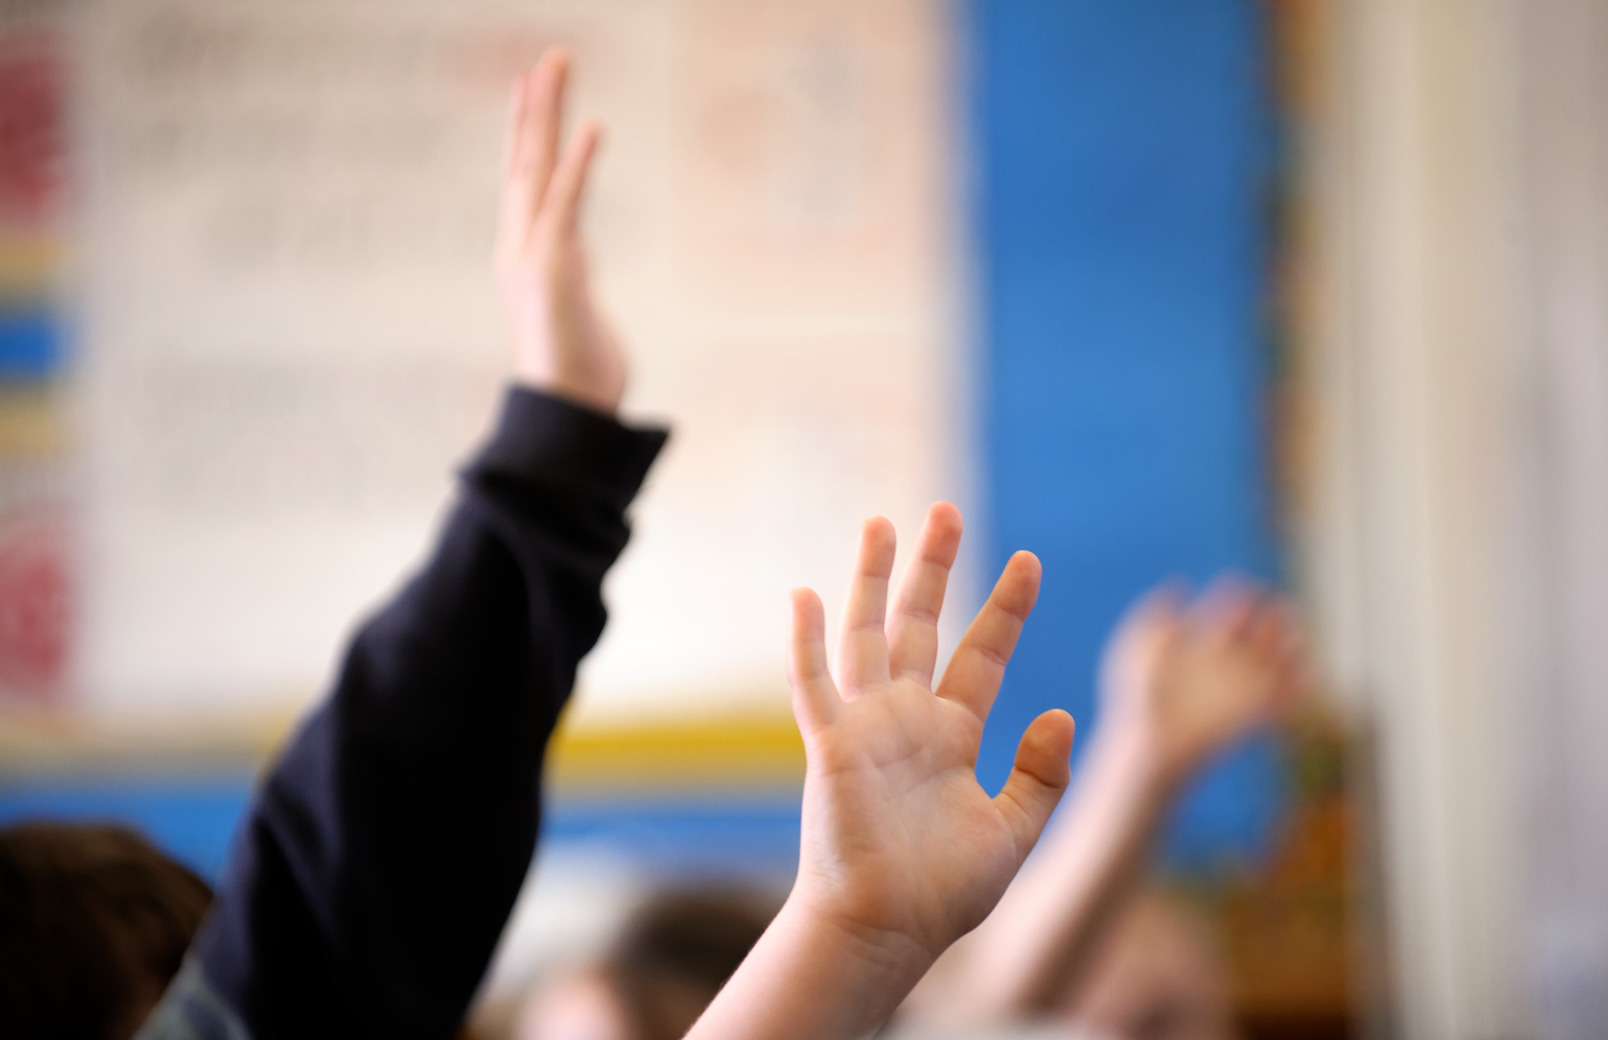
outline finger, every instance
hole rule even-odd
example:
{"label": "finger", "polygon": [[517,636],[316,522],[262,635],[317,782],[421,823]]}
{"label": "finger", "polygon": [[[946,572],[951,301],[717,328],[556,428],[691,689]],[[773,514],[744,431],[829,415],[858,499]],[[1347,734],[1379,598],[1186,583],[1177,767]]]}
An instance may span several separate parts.
{"label": "finger", "polygon": [[1148,591],[1129,607],[1118,623],[1108,643],[1107,658],[1112,659],[1153,652],[1156,647],[1176,637],[1186,614],[1188,586],[1180,580],[1170,580]]}
{"label": "finger", "polygon": [[1033,554],[1021,550],[1011,557],[984,606],[972,623],[953,656],[937,691],[938,695],[965,705],[981,719],[987,719],[1024,622],[1036,601],[1041,577],[1041,565]]}
{"label": "finger", "polygon": [[1149,678],[1166,658],[1187,630],[1186,619],[1187,586],[1180,580],[1170,580],[1148,591],[1129,607],[1107,640],[1102,652],[1099,668],[1100,687],[1109,704],[1123,703],[1132,698],[1144,696]]}
{"label": "finger", "polygon": [[1119,628],[1142,628],[1161,622],[1170,622],[1179,619],[1184,613],[1189,594],[1189,585],[1183,579],[1172,579],[1162,583],[1146,592],[1130,606],[1119,623]]}
{"label": "finger", "polygon": [[523,153],[528,150],[525,127],[530,97],[529,80],[533,70],[526,70],[516,77],[511,88],[509,106],[510,113],[505,142],[505,164],[497,230],[499,251],[511,250],[523,242],[534,212],[531,206],[527,186],[517,173]]}
{"label": "finger", "polygon": [[595,119],[585,119],[578,125],[553,176],[537,221],[549,228],[551,233],[559,237],[571,237],[576,233],[580,207],[590,165],[601,139],[602,127]]}
{"label": "finger", "polygon": [[1279,691],[1273,707],[1274,718],[1283,717],[1314,683],[1313,670],[1304,631],[1293,611],[1285,604],[1280,604],[1279,609],[1285,618],[1279,652]]}
{"label": "finger", "polygon": [[1072,717],[1063,710],[1055,709],[1040,715],[1026,730],[1020,742],[1011,774],[994,802],[1010,829],[1015,840],[1019,860],[1025,858],[1037,841],[1070,781],[1069,759],[1074,737],[1075,726]]}
{"label": "finger", "polygon": [[561,51],[549,50],[536,65],[518,77],[515,84],[499,225],[500,247],[507,252],[520,248],[528,238],[552,170],[561,115],[561,106],[567,59]]}
{"label": "finger", "polygon": [[1269,662],[1277,662],[1289,634],[1290,622],[1288,612],[1278,600],[1269,598],[1260,603],[1244,632],[1244,638],[1258,656]]}
{"label": "finger", "polygon": [[936,663],[938,644],[938,622],[945,594],[948,576],[955,560],[962,534],[962,518],[959,510],[949,503],[937,503],[930,509],[913,558],[901,581],[887,627],[891,672],[894,677],[909,676],[930,687]]}
{"label": "finger", "polygon": [[523,70],[515,77],[510,89],[509,106],[509,121],[505,132],[504,149],[504,181],[512,180],[517,166],[517,160],[524,146],[523,129],[529,94],[528,80],[532,70]]}
{"label": "finger", "polygon": [[788,676],[794,713],[801,731],[807,735],[829,724],[836,716],[841,700],[832,682],[827,664],[824,610],[818,596],[811,589],[799,588],[791,593],[792,621],[788,658]]}
{"label": "finger", "polygon": [[1208,639],[1221,640],[1243,639],[1249,632],[1258,614],[1260,587],[1235,573],[1216,577],[1190,608],[1191,623]]}
{"label": "finger", "polygon": [[895,555],[896,539],[893,525],[883,517],[872,517],[864,525],[854,573],[846,599],[840,636],[837,673],[839,686],[847,697],[853,698],[860,686],[889,680],[889,654],[885,625],[888,586]]}
{"label": "finger", "polygon": [[519,126],[519,146],[515,149],[510,177],[531,220],[540,211],[558,159],[558,145],[564,125],[564,90],[569,81],[569,53],[559,46],[548,49],[526,76],[526,97],[523,120]]}

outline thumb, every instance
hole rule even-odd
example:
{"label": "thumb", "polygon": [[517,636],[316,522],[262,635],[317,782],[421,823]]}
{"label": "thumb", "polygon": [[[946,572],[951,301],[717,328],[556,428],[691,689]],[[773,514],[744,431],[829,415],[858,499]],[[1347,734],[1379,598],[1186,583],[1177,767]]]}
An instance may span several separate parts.
{"label": "thumb", "polygon": [[1075,727],[1073,718],[1065,710],[1055,709],[1041,715],[1030,724],[1020,742],[1011,774],[994,802],[1015,837],[1019,859],[1024,859],[1037,841],[1050,816],[1060,800],[1070,781],[1070,757]]}

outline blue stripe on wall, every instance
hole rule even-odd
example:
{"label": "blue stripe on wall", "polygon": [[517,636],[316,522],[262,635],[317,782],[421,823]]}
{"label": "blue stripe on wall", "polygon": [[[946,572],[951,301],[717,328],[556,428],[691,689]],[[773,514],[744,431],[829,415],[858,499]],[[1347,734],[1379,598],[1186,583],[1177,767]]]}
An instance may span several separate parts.
{"label": "blue stripe on wall", "polygon": [[21,381],[32,382],[45,379],[57,373],[65,358],[65,334],[60,316],[43,309],[12,310],[0,308],[0,381]]}
{"label": "blue stripe on wall", "polygon": [[[545,805],[541,846],[545,851],[572,845],[610,853],[641,870],[658,876],[765,875],[785,878],[796,868],[800,825],[799,795],[795,789],[716,792],[669,797],[551,798]],[[0,782],[0,826],[31,820],[114,823],[130,826],[210,880],[217,880],[252,791],[252,776],[239,772],[174,776],[9,777]]]}
{"label": "blue stripe on wall", "polygon": [[230,772],[204,775],[155,776],[7,778],[0,786],[0,826],[31,820],[77,823],[116,823],[135,828],[160,847],[208,879],[215,880],[221,870],[231,839],[250,797],[251,777]]}
{"label": "blue stripe on wall", "polygon": [[[1203,579],[1228,566],[1266,578],[1277,570],[1263,444],[1265,217],[1263,199],[1269,140],[1261,13],[1253,0],[969,0],[962,27],[970,42],[969,104],[977,180],[973,211],[981,307],[981,415],[991,566],[1001,566],[1011,550],[1032,548],[1045,562],[1045,585],[986,735],[980,770],[987,784],[1003,783],[1019,734],[1034,716],[1052,706],[1068,706],[1083,725],[1080,745],[1086,748],[1094,716],[1092,679],[1103,637],[1134,597],[1169,575]],[[1263,845],[1276,809],[1276,770],[1271,748],[1263,744],[1226,761],[1191,794],[1173,832],[1172,852],[1190,865],[1219,860]]]}

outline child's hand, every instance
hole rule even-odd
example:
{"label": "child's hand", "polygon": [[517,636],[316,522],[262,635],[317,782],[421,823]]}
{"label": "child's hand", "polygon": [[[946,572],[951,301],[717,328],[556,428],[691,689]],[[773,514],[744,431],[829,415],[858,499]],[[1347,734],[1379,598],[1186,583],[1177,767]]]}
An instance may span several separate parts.
{"label": "child's hand", "polygon": [[1102,671],[1103,693],[1114,737],[1133,743],[1151,774],[1166,783],[1179,783],[1227,745],[1280,712],[1294,700],[1307,679],[1301,637],[1286,605],[1264,591],[1239,582],[1221,581],[1192,603],[1184,604],[1176,591],[1153,592],[1133,609],[1109,642]]}
{"label": "child's hand", "polygon": [[581,121],[560,155],[560,136],[568,57],[554,48],[515,82],[496,253],[498,279],[513,343],[513,375],[517,381],[607,413],[616,410],[626,381],[626,362],[616,340],[592,302],[585,259],[577,231],[578,211],[590,161],[602,132],[594,120]]}
{"label": "child's hand", "polygon": [[1013,771],[1001,793],[992,799],[978,784],[974,770],[983,728],[1024,621],[1037,598],[1041,566],[1026,551],[1014,555],[934,690],[938,614],[961,535],[961,518],[955,507],[941,503],[932,509],[889,616],[885,610],[896,542],[893,527],[881,517],[867,522],[845,612],[834,681],[827,664],[822,605],[812,590],[795,591],[789,674],[795,712],[807,749],[800,873],[792,899],[874,947],[929,961],[986,917],[1015,875],[1067,786],[1074,722],[1059,709],[1038,717],[1022,738]]}
{"label": "child's hand", "polygon": [[1027,552],[1013,557],[933,692],[938,616],[961,534],[961,518],[953,506],[939,503],[932,510],[888,616],[888,584],[894,557],[894,531],[885,519],[867,523],[843,622],[836,682],[827,668],[822,603],[810,590],[795,591],[789,665],[794,707],[807,751],[799,876],[783,909],[693,1029],[687,1040],[812,1040],[864,1036],[884,1023],[941,952],[987,916],[1021,865],[1068,784],[1073,724],[1066,712],[1052,711],[1036,719],[1022,739],[1014,769],[999,797],[990,798],[977,783],[974,770],[982,729],[1039,584],[1039,562]]}

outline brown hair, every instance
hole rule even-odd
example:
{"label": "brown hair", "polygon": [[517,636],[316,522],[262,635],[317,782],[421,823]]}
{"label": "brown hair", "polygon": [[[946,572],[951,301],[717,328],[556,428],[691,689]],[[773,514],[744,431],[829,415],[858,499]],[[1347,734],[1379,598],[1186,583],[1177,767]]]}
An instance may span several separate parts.
{"label": "brown hair", "polygon": [[754,945],[776,912],[773,902],[758,893],[710,887],[691,887],[663,891],[652,897],[631,916],[603,963],[603,975],[627,1007],[637,1040],[677,1040],[687,1032]]}
{"label": "brown hair", "polygon": [[211,889],[197,874],[162,853],[144,837],[122,826],[30,823],[0,829],[0,1033],[10,1038],[82,1038],[86,1040],[121,1040],[135,1033],[177,970],[211,900]]}

